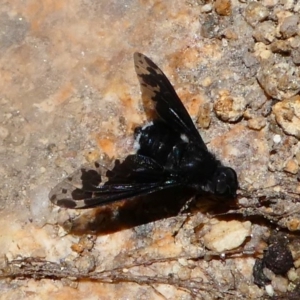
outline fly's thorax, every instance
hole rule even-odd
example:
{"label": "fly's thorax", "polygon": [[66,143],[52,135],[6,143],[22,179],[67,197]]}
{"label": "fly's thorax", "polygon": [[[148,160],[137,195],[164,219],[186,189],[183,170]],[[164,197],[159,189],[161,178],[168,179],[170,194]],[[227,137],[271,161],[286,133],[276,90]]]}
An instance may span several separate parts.
{"label": "fly's thorax", "polygon": [[181,173],[183,173],[186,179],[192,183],[202,185],[209,181],[212,181],[215,173],[220,163],[213,154],[198,146],[197,145],[189,144],[186,149],[185,153],[184,153],[180,163],[180,167]]}

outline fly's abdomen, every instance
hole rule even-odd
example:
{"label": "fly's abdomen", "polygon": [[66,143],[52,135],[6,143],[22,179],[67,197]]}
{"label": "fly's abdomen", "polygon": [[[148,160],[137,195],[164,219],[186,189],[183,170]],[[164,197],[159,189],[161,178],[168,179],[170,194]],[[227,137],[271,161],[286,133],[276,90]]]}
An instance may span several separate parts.
{"label": "fly's abdomen", "polygon": [[150,157],[155,160],[162,165],[166,165],[167,159],[173,148],[178,142],[180,138],[179,134],[174,134],[174,131],[168,127],[165,123],[160,121],[156,121],[149,125],[144,127],[140,127],[135,130],[137,150],[137,154]]}

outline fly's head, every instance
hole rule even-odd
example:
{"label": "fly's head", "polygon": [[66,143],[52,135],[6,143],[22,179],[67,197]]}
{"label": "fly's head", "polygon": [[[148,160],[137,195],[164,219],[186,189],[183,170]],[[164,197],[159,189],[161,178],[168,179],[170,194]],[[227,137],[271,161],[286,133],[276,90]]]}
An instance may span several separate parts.
{"label": "fly's head", "polygon": [[211,181],[209,185],[210,193],[211,191],[214,195],[219,196],[223,198],[235,198],[236,196],[236,192],[238,188],[238,182],[236,173],[233,169],[229,167],[219,166],[216,170]]}

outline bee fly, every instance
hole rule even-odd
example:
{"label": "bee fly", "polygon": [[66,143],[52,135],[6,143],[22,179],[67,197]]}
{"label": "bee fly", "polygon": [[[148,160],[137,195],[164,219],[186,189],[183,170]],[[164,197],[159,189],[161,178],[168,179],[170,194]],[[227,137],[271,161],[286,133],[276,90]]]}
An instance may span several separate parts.
{"label": "bee fly", "polygon": [[168,79],[155,63],[141,53],[134,53],[134,60],[135,68],[140,84],[143,95],[151,99],[156,115],[151,123],[147,126],[135,128],[136,143],[138,147],[136,154],[128,155],[123,162],[116,160],[114,166],[111,170],[107,170],[103,176],[100,170],[100,164],[96,163],[94,169],[82,168],[62,181],[51,191],[49,196],[51,201],[58,206],[68,208],[90,208],[108,204],[117,201],[154,193],[165,189],[180,188],[191,190],[195,196],[200,194],[209,193],[218,198],[226,199],[235,197],[238,184],[236,173],[232,168],[224,166],[207,148],[192,120]]}

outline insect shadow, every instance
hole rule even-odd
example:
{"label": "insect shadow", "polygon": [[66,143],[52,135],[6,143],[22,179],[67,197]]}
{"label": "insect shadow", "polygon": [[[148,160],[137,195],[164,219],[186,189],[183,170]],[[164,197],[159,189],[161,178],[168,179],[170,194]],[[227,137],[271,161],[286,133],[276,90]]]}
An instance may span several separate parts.
{"label": "insect shadow", "polygon": [[[154,194],[137,197],[129,200],[125,200],[115,203],[89,210],[74,219],[66,221],[62,226],[70,233],[77,235],[88,234],[105,235],[153,222],[159,220],[177,216],[181,214],[185,214],[201,212],[204,213],[208,212],[213,215],[220,215],[220,218],[228,219],[226,212],[231,208],[236,206],[235,199],[221,204],[212,196],[208,194],[194,198],[193,190],[188,191],[179,187],[169,190],[162,190]],[[199,202],[201,202],[201,206],[198,206]]]}
{"label": "insect shadow", "polygon": [[108,205],[91,210],[81,215],[75,219],[67,222],[64,227],[71,233],[76,235],[80,235],[88,233],[102,235],[116,232],[163,219],[175,216],[180,213],[187,202],[193,195],[192,191],[188,192],[178,187],[173,190],[163,190],[158,192],[153,195],[147,195],[134,198],[129,200],[125,200],[118,203]]}

